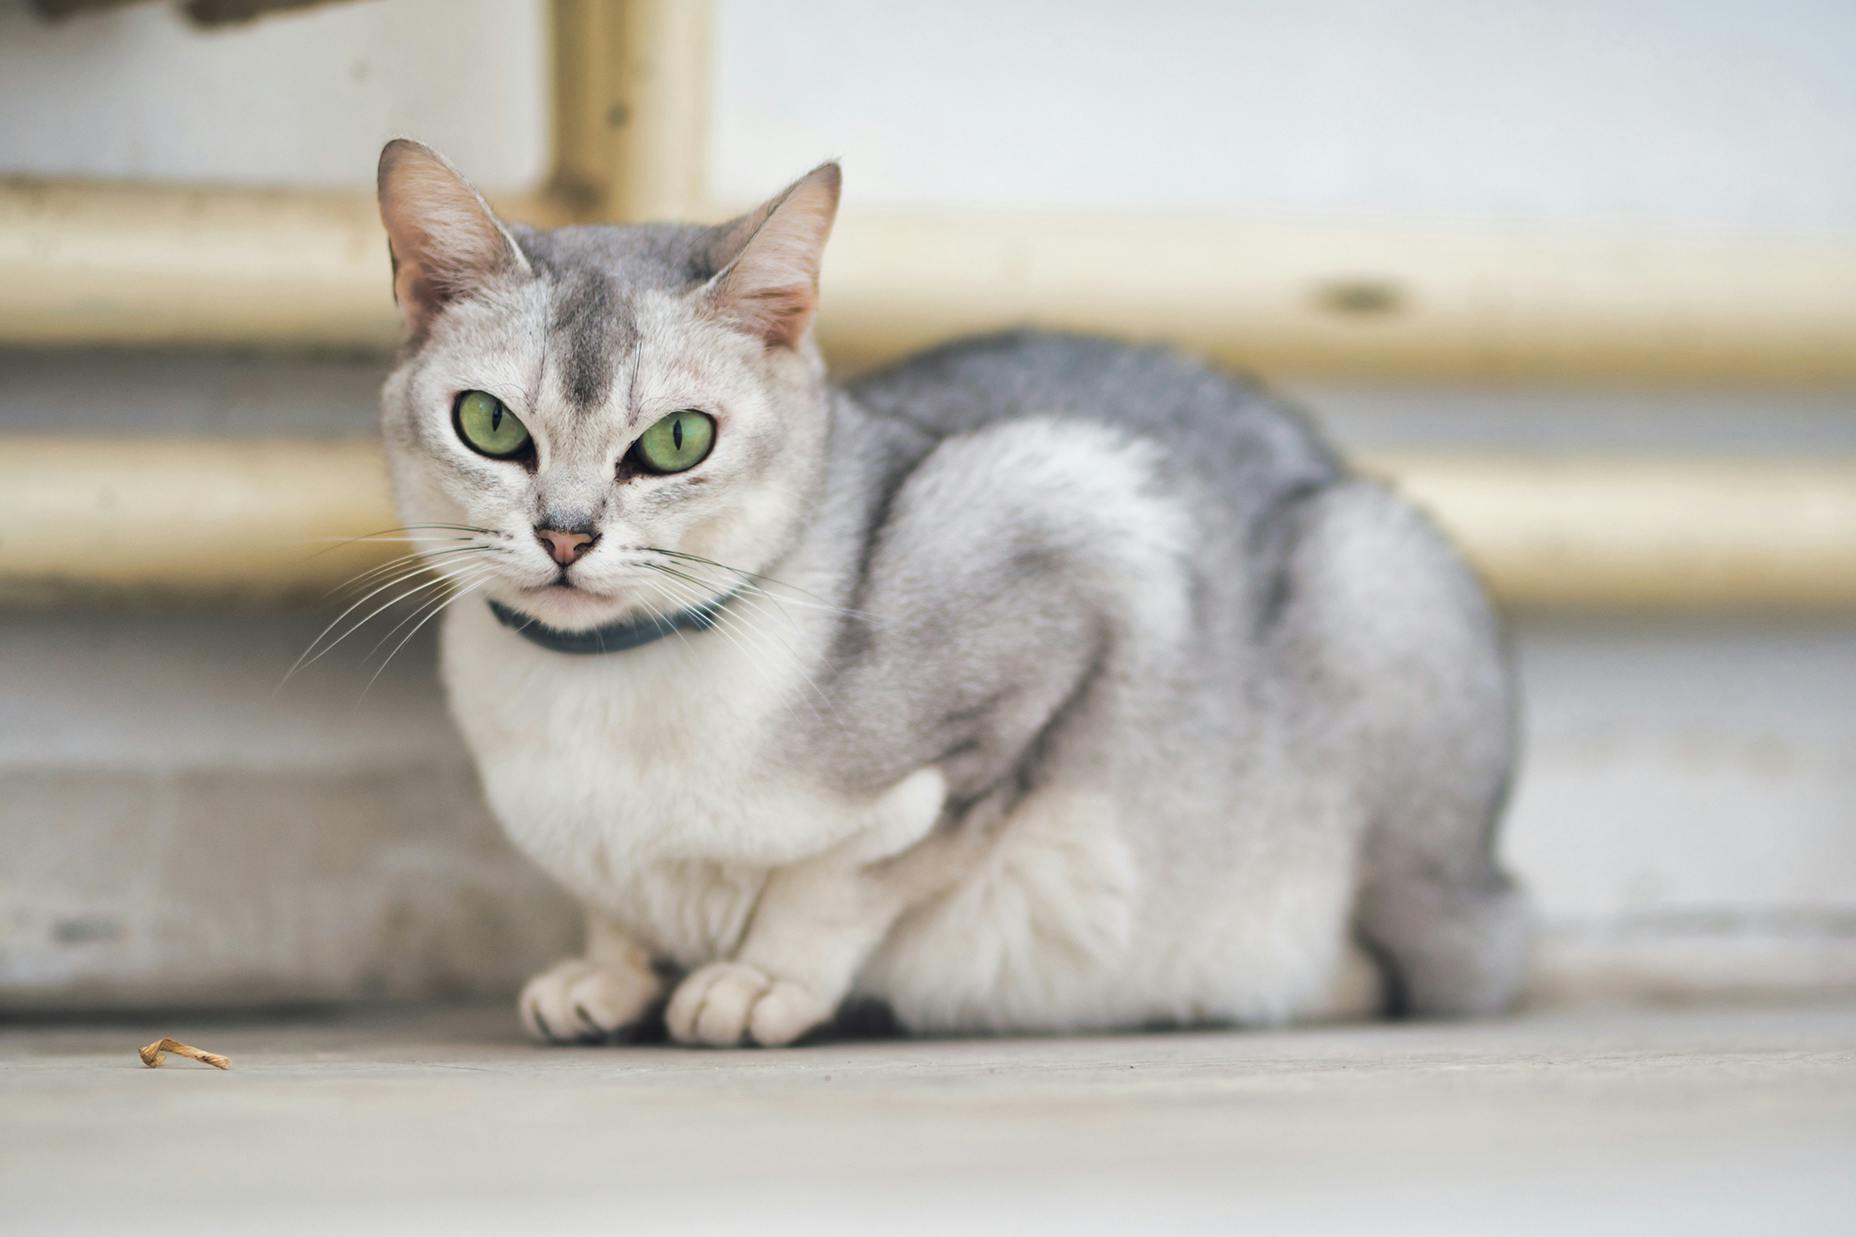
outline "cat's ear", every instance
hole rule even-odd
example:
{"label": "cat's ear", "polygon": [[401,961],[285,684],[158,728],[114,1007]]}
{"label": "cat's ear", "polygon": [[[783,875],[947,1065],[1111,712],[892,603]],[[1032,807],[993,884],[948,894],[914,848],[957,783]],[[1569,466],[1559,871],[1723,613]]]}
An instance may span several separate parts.
{"label": "cat's ear", "polygon": [[502,275],[530,273],[528,263],[515,242],[481,197],[446,160],[423,144],[396,138],[382,149],[378,168],[377,189],[381,217],[389,238],[395,297],[416,336],[445,304]]}
{"label": "cat's ear", "polygon": [[715,248],[718,271],[704,291],[712,307],[773,346],[791,348],[800,344],[812,320],[818,298],[818,277],[823,251],[836,215],[841,189],[841,170],[835,161],[819,166],[753,212],[722,229]]}

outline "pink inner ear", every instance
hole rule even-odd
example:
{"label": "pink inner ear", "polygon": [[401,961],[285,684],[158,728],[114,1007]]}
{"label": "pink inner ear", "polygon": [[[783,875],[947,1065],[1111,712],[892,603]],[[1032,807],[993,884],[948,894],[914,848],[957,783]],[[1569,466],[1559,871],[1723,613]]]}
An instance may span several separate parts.
{"label": "pink inner ear", "polygon": [[394,294],[415,330],[419,330],[442,305],[504,271],[526,265],[478,194],[430,151],[401,151],[383,166],[380,206],[394,264]]}
{"label": "pink inner ear", "polygon": [[728,298],[729,312],[771,345],[795,347],[804,335],[816,303],[816,290],[806,284],[756,289]]}
{"label": "pink inner ear", "polygon": [[802,340],[816,308],[819,264],[836,212],[839,190],[837,166],[826,165],[803,178],[789,190],[739,223],[738,230],[749,234],[712,289],[716,310],[731,316],[772,346],[795,347]]}

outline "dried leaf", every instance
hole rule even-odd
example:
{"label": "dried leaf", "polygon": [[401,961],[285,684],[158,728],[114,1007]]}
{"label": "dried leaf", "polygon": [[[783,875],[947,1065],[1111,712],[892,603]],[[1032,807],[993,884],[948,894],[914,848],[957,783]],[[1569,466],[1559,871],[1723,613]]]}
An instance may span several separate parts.
{"label": "dried leaf", "polygon": [[164,1054],[169,1052],[201,1062],[221,1070],[229,1069],[230,1062],[225,1056],[203,1050],[168,1037],[163,1038],[141,1048],[138,1053],[144,1064],[152,1068],[161,1066],[164,1061]]}

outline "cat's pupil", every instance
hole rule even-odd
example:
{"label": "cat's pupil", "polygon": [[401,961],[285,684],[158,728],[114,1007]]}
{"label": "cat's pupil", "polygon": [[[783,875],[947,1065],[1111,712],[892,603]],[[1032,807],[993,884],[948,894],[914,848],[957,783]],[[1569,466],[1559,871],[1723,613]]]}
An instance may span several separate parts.
{"label": "cat's pupil", "polygon": [[503,409],[499,404],[492,409],[490,427],[493,433],[497,432],[500,428],[500,423],[503,416]]}
{"label": "cat's pupil", "polygon": [[673,445],[679,452],[683,444],[683,432],[680,417],[673,424],[672,431]]}

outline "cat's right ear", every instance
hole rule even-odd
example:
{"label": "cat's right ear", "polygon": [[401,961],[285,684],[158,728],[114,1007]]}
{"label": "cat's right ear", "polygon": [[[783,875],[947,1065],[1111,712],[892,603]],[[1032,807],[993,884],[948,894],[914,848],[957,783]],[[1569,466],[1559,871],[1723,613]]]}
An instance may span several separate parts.
{"label": "cat's right ear", "polygon": [[396,138],[382,149],[378,169],[377,186],[380,214],[389,238],[394,294],[412,334],[421,334],[444,305],[500,276],[529,273],[529,265],[515,242],[481,197],[447,161],[422,143]]}

